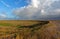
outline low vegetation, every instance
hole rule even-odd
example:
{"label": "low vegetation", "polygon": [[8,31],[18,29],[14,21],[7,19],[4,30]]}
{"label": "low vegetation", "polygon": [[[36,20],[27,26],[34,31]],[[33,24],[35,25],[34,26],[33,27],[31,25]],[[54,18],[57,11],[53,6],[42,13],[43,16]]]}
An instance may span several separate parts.
{"label": "low vegetation", "polygon": [[0,26],[13,26],[13,24],[7,23],[0,23]]}
{"label": "low vegetation", "polygon": [[[28,21],[24,20],[26,21],[22,20],[1,20],[0,23],[0,39],[59,39],[59,36],[58,34],[60,33],[55,30],[56,29],[56,25],[51,21]],[[55,35],[56,37],[54,37]],[[58,36],[57,36],[57,35],[58,35]]]}

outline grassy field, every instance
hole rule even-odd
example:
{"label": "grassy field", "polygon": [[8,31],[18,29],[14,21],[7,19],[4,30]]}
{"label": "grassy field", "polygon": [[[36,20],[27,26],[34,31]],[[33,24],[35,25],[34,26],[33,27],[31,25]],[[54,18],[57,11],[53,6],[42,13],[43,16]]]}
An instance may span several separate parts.
{"label": "grassy field", "polygon": [[[4,39],[7,39],[7,38],[10,39],[10,38],[14,38],[14,36],[17,36],[15,37],[16,39],[22,39],[18,37],[21,37],[19,34],[21,33],[24,34],[24,33],[28,33],[29,30],[31,29],[28,29],[28,32],[27,29],[22,28],[21,32],[20,29],[22,26],[29,26],[29,25],[33,25],[38,23],[40,23],[39,21],[27,21],[26,20],[24,21],[24,20],[2,20],[0,21],[0,39],[3,39],[4,38]],[[12,37],[10,37],[10,34]],[[26,31],[23,30],[26,30]],[[23,38],[23,36],[22,37]],[[27,31],[27,32],[26,31]],[[16,35],[15,34],[16,34]],[[9,37],[9,38],[8,37]]]}
{"label": "grassy field", "polygon": [[25,26],[35,24],[39,22],[40,21],[30,21],[24,20],[26,21],[22,20],[1,20],[0,23],[0,25],[5,26],[12,26],[23,25],[27,25]]}
{"label": "grassy field", "polygon": [[[59,23],[60,25],[60,22],[58,21],[41,21],[33,20],[35,21],[31,20],[0,20],[0,39],[60,39],[59,35],[60,35],[59,33],[60,31],[59,32],[60,28],[59,30],[60,27],[57,27],[60,26]],[[54,37],[55,35],[56,37]],[[58,33],[58,34],[57,35],[57,33]],[[59,37],[57,37],[57,36],[58,36]]]}

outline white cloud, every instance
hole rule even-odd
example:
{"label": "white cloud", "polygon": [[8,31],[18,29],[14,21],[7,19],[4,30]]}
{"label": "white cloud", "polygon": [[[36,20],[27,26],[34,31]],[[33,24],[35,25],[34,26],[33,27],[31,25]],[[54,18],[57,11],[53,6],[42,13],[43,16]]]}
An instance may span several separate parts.
{"label": "white cloud", "polygon": [[8,17],[4,14],[0,14],[0,19]]}
{"label": "white cloud", "polygon": [[53,10],[49,13],[53,13],[50,15],[58,15],[56,16],[60,15],[60,9],[56,9],[54,10]]}
{"label": "white cloud", "polygon": [[60,9],[57,9],[53,12],[57,12],[60,13]]}
{"label": "white cloud", "polygon": [[4,11],[0,13],[0,19],[3,19],[8,18],[6,12],[4,12]]}
{"label": "white cloud", "polygon": [[[36,19],[45,18],[49,18],[56,17],[56,14],[59,15],[57,12],[58,12],[60,11],[55,12],[56,9],[52,9],[54,8],[51,6],[56,5],[55,6],[57,5],[53,2],[58,2],[58,0],[31,0],[31,4],[30,2],[29,5],[15,9],[14,11],[13,9],[13,13],[20,17],[22,19]],[[54,5],[52,5],[52,4],[53,4]],[[59,6],[60,6],[60,5],[59,4]],[[53,15],[52,16],[52,14],[53,14]]]}
{"label": "white cloud", "polygon": [[39,2],[40,1],[35,0],[31,0],[31,5],[36,8],[38,8]]}

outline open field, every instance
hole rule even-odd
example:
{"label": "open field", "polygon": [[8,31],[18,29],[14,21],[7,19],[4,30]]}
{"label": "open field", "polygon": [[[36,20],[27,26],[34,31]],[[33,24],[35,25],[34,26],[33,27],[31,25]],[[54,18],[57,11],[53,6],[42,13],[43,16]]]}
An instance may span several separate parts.
{"label": "open field", "polygon": [[60,21],[41,21],[33,20],[35,21],[31,20],[0,20],[0,39],[60,39],[60,35],[59,37],[60,33],[59,29],[60,31]]}

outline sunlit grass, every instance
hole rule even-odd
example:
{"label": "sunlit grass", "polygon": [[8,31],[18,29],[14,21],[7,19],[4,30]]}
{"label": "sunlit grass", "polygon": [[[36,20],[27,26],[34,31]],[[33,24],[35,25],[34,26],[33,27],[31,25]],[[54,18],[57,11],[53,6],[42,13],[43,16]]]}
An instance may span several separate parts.
{"label": "sunlit grass", "polygon": [[13,24],[7,23],[0,23],[0,26],[13,26]]}

